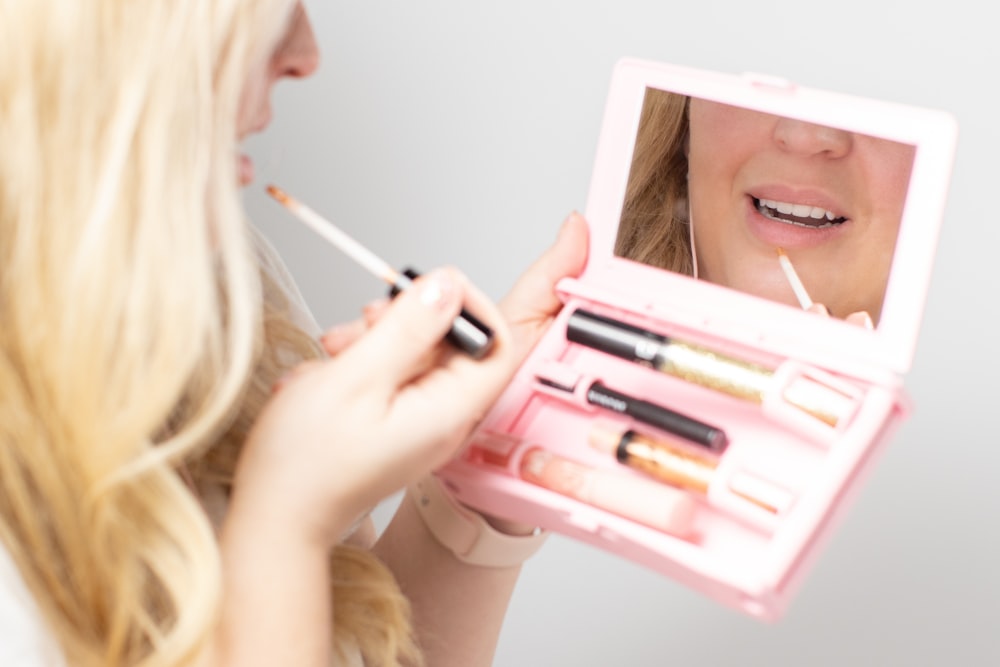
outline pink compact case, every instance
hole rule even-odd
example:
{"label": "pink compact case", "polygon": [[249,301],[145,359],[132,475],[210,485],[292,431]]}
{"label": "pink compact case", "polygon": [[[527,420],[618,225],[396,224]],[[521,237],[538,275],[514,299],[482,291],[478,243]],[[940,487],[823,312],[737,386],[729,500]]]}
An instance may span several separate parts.
{"label": "pink compact case", "polygon": [[957,125],[947,113],[810,89],[771,76],[724,74],[638,60],[622,60],[612,78],[586,211],[592,244],[585,272],[558,285],[563,308],[457,458],[436,473],[460,501],[483,512],[543,527],[639,562],[755,617],[778,619],[878,454],[911,409],[902,383],[913,356],[953,159]]}

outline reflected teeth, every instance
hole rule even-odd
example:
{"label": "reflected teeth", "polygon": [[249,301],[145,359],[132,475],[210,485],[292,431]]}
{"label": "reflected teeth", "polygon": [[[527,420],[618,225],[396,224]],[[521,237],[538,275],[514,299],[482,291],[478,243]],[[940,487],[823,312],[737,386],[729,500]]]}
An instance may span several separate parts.
{"label": "reflected teeth", "polygon": [[802,218],[810,218],[821,221],[824,217],[828,222],[833,222],[839,218],[833,213],[823,208],[777,201],[773,200],[759,199],[759,205],[762,209],[766,208],[781,214],[787,215],[791,215]]}

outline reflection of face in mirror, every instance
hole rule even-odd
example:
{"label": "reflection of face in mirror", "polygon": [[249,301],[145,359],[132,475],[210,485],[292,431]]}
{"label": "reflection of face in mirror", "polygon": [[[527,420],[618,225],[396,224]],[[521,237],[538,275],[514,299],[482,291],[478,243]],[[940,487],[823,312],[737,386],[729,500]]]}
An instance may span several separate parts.
{"label": "reflection of face in mirror", "polygon": [[798,303],[777,259],[777,248],[784,249],[813,300],[826,306],[831,315],[842,318],[862,310],[878,322],[915,150],[909,145],[700,99],[657,91],[647,92],[616,249],[616,254],[691,275],[695,271],[690,249],[693,230],[699,278],[792,305]]}

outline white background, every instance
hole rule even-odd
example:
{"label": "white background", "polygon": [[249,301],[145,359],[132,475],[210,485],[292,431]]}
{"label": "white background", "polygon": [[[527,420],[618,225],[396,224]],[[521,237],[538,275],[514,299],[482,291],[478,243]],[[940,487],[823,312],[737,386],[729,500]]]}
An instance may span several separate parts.
{"label": "white background", "polygon": [[246,196],[251,215],[281,250],[323,326],[355,317],[364,303],[384,293],[383,286],[313,236],[262,194],[262,185],[274,181],[322,212],[395,265],[457,265],[497,299],[550,242],[568,211],[584,207],[609,76],[617,58],[632,56],[733,73],[752,71],[784,76],[804,85],[950,111],[958,118],[961,140],[917,355],[905,382],[916,405],[780,624],[761,624],[620,558],[556,537],[526,566],[508,616],[495,664],[502,667],[569,665],[909,666],[1000,665],[1000,459],[996,269],[1000,224],[996,195],[1000,184],[1000,45],[988,3],[872,0],[817,3],[794,0],[655,2],[651,0],[458,2],[394,1],[359,3],[313,0],[309,5],[325,61],[313,80],[279,85],[275,100],[277,117],[270,131],[250,143],[260,173]]}

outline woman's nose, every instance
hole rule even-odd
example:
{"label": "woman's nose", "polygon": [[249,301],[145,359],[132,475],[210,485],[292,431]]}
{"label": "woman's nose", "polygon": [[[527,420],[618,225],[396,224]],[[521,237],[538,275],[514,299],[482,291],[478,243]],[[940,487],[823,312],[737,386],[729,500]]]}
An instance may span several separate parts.
{"label": "woman's nose", "polygon": [[851,133],[832,127],[814,124],[786,117],[779,118],[774,130],[774,141],[784,151],[806,156],[820,156],[828,158],[841,158],[850,152],[853,141]]}
{"label": "woman's nose", "polygon": [[311,24],[305,9],[301,3],[297,3],[286,34],[279,47],[274,54],[272,62],[276,76],[283,77],[303,78],[309,76],[315,72],[319,64],[319,50]]}

